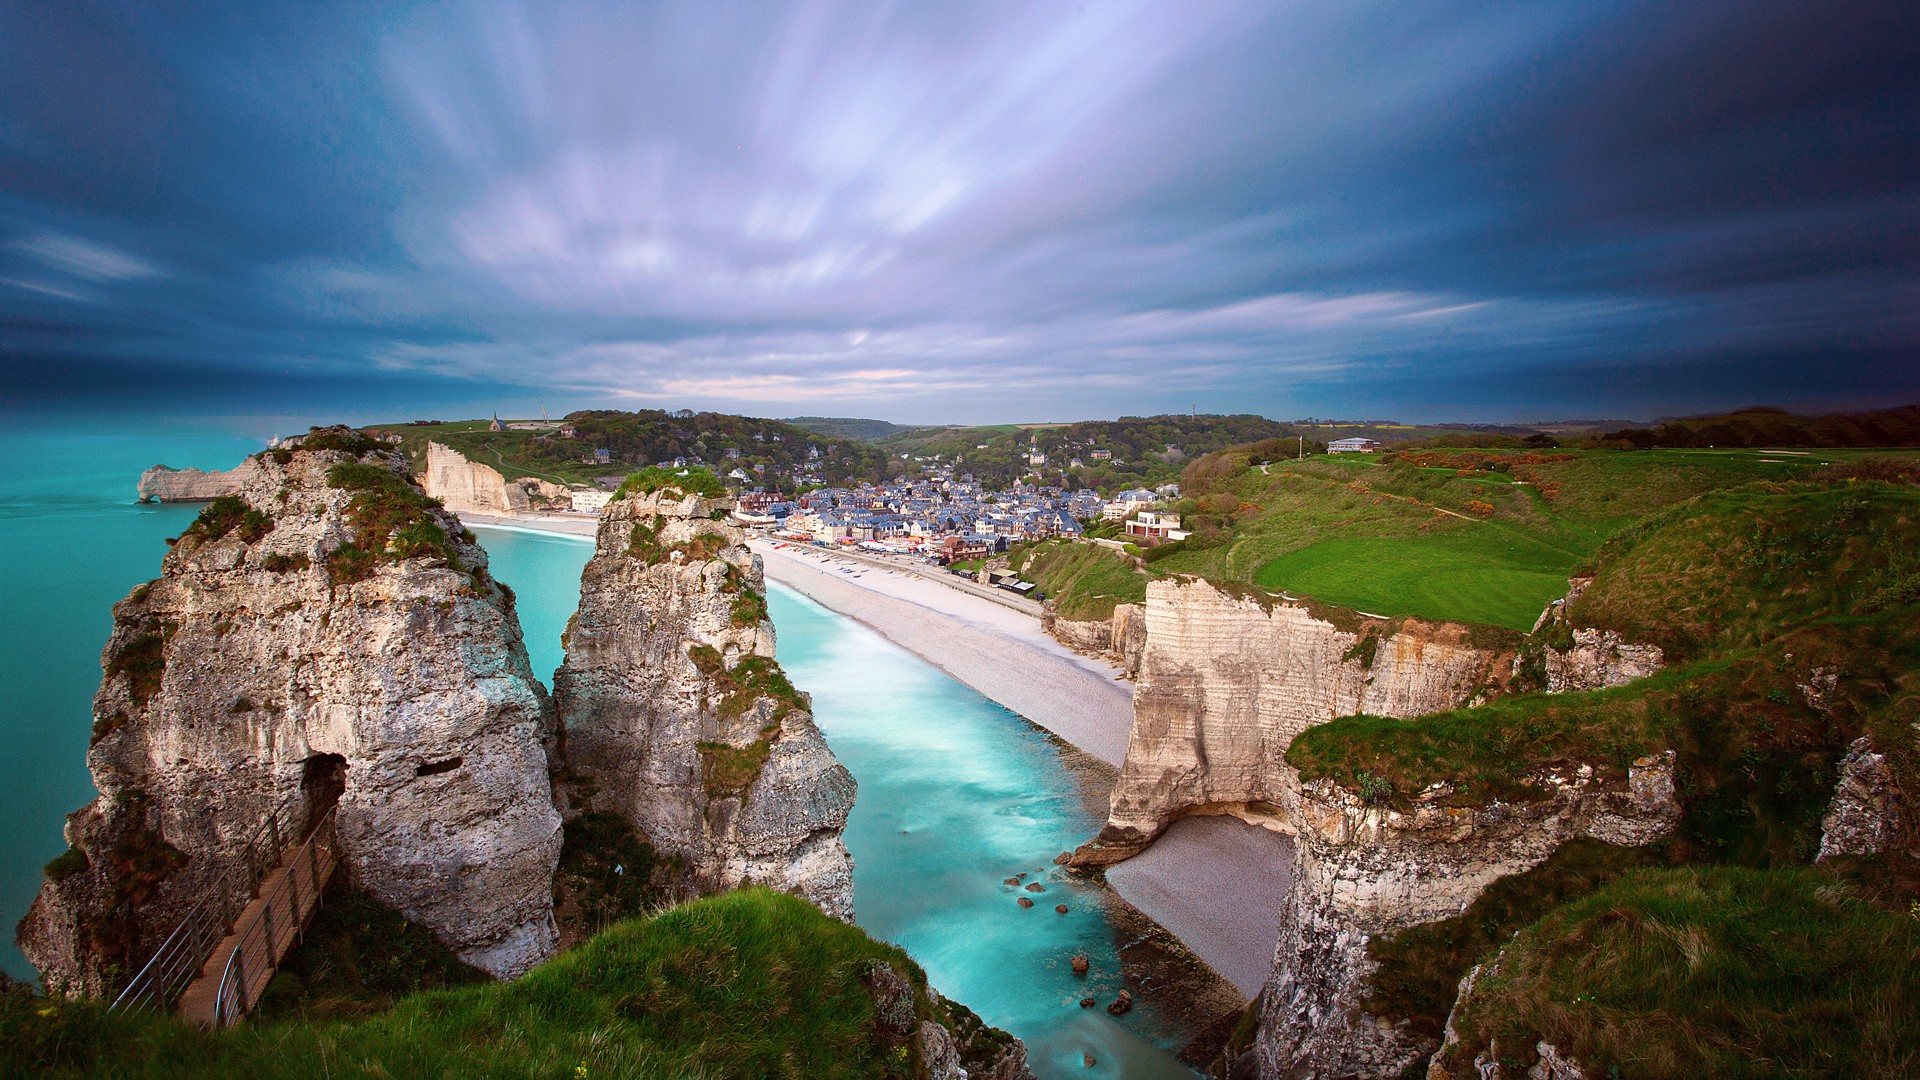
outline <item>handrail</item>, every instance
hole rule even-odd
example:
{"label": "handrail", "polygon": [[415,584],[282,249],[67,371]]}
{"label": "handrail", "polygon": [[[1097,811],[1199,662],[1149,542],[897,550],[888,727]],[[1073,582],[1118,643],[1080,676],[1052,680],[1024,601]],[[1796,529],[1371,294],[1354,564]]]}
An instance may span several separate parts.
{"label": "handrail", "polygon": [[[260,899],[261,903],[254,917],[234,926],[233,933],[238,938],[222,972],[214,1005],[214,1027],[228,1027],[238,1023],[252,1006],[248,970],[264,985],[263,976],[272,974],[279,961],[274,909],[283,905],[288,927],[295,936],[303,932],[307,915],[318,906],[318,895],[339,859],[335,811],[330,809],[286,862],[286,871]],[[312,908],[303,911],[301,896],[301,862],[305,861]]]}
{"label": "handrail", "polygon": [[[242,849],[246,856],[241,867],[229,866],[185,915],[116,996],[108,1011],[139,1011],[145,1009],[168,1013],[225,935],[228,925],[252,898],[268,870],[279,861],[284,840],[297,832],[296,815],[303,809],[304,799],[298,791],[285,797],[252,834]],[[237,868],[244,871],[245,883],[231,881]]]}

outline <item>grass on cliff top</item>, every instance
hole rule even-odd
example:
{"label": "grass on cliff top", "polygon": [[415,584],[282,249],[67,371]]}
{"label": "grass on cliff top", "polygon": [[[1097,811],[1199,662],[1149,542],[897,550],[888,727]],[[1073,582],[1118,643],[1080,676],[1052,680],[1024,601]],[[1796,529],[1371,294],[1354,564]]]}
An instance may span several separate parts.
{"label": "grass on cliff top", "polygon": [[326,559],[333,580],[344,583],[369,578],[379,562],[398,562],[418,558],[438,558],[457,569],[461,563],[451,537],[431,512],[441,506],[405,477],[381,465],[352,462],[333,465],[327,472],[328,486],[353,493],[345,514],[354,531],[353,539],[338,546]]}
{"label": "grass on cliff top", "polygon": [[1525,930],[1502,953],[1497,973],[1482,976],[1455,1024],[1462,1040],[1443,1061],[1451,1076],[1472,1076],[1472,1058],[1496,1039],[1502,1061],[1518,1072],[1536,1061],[1534,1045],[1544,1040],[1597,1075],[1626,1078],[1735,1077],[1902,1077],[1920,1074],[1920,919],[1853,899],[1849,887],[1817,869],[1690,868],[1634,871],[1591,895],[1559,907]]}
{"label": "grass on cliff top", "polygon": [[415,994],[380,1016],[351,1023],[251,1023],[223,1033],[203,1034],[167,1017],[108,1015],[98,1003],[38,998],[22,992],[0,994],[0,1075],[58,1077],[231,1077],[237,1080],[287,1080],[344,1076],[522,1078],[877,1077],[908,1072],[909,1053],[878,1036],[875,997],[862,981],[873,961],[890,965],[913,989],[915,1016],[934,1015],[922,972],[904,953],[785,894],[754,888],[685,904],[644,920],[622,923],[517,980]]}
{"label": "grass on cliff top", "polygon": [[[1655,513],[1706,492],[1762,481],[1780,482],[1813,477],[1828,457],[1675,451],[1429,451],[1396,455],[1352,455],[1266,462],[1253,446],[1198,459],[1183,476],[1184,499],[1175,507],[1194,537],[1147,553],[1153,571],[1256,584],[1376,613],[1528,629],[1548,601],[1565,593],[1566,577],[1618,532]],[[1082,606],[1083,585],[1070,581],[1059,597],[1064,608]]]}
{"label": "grass on cliff top", "polygon": [[1010,568],[1038,584],[1047,596],[1056,600],[1059,617],[1079,621],[1110,619],[1116,606],[1123,603],[1143,604],[1149,576],[1133,568],[1129,559],[1114,550],[1094,545],[1055,541],[1018,549],[1010,555]]}
{"label": "grass on cliff top", "polygon": [[1658,644],[1671,658],[1684,659],[1760,644],[1809,621],[1837,616],[1863,615],[1920,600],[1920,486],[1869,481],[1823,485],[1771,485],[1711,493],[1621,533],[1593,558],[1599,568],[1594,582],[1568,613],[1575,625],[1610,627],[1630,640]]}
{"label": "grass on cliff top", "polygon": [[1920,688],[1920,610],[1909,606],[1864,619],[1837,620],[1803,628],[1759,649],[1667,670],[1627,686],[1591,692],[1520,695],[1412,721],[1356,715],[1309,728],[1293,741],[1286,758],[1306,780],[1327,778],[1384,804],[1404,806],[1435,781],[1454,784],[1453,805],[1483,805],[1492,800],[1527,801],[1543,793],[1524,784],[1527,773],[1552,764],[1568,771],[1583,763],[1594,767],[1600,779],[1621,780],[1635,757],[1669,749],[1677,753],[1678,791],[1685,814],[1677,839],[1686,859],[1780,865],[1809,860],[1817,847],[1821,815],[1831,797],[1835,763],[1850,742]]}
{"label": "grass on cliff top", "polygon": [[676,491],[684,495],[697,495],[711,497],[721,497],[727,495],[727,489],[719,477],[705,468],[694,466],[683,469],[647,467],[628,474],[615,493],[616,500],[632,493],[648,494],[663,491]]}
{"label": "grass on cliff top", "polygon": [[1565,594],[1573,557],[1504,530],[1483,528],[1424,538],[1349,539],[1325,541],[1269,561],[1256,572],[1254,581],[1262,586],[1386,616],[1416,616],[1529,631],[1549,602]]}

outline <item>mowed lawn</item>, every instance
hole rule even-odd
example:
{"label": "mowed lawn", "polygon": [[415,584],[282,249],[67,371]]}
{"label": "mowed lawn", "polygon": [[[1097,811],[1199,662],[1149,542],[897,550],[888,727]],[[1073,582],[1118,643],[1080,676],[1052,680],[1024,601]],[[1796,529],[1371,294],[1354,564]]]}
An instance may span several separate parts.
{"label": "mowed lawn", "polygon": [[1463,534],[1423,537],[1327,540],[1275,558],[1256,571],[1256,584],[1379,615],[1420,617],[1530,630],[1547,604],[1566,593],[1568,573],[1578,560],[1569,553],[1500,530],[1482,527]]}

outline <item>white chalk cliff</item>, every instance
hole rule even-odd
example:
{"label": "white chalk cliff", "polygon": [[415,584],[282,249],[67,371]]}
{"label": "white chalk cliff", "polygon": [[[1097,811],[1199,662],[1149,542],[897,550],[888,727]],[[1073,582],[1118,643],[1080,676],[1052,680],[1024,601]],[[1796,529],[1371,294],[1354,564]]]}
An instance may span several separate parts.
{"label": "white chalk cliff", "polygon": [[809,715],[807,699],[788,684],[774,657],[774,631],[766,612],[761,561],[744,547],[742,532],[723,521],[732,502],[669,490],[618,497],[602,514],[595,554],[585,570],[579,611],[569,630],[565,663],[556,674],[555,697],[563,727],[566,765],[583,780],[593,809],[621,814],[658,850],[685,861],[697,886],[710,892],[752,882],[797,893],[839,918],[852,918],[851,859],[841,837],[856,789],[852,776],[837,762]]}
{"label": "white chalk cliff", "polygon": [[337,800],[340,842],[353,880],[380,900],[433,931],[464,959],[497,975],[511,977],[547,957],[555,942],[550,885],[562,838],[549,780],[550,703],[529,668],[510,594],[486,575],[487,556],[451,515],[421,497],[399,455],[335,428],[336,450],[281,449],[249,458],[235,502],[216,503],[164,559],[162,575],[116,605],[88,761],[100,797],[71,816],[66,832],[77,853],[47,882],[20,930],[21,946],[54,986],[94,995],[111,991],[198,898],[234,890],[242,846],[283,799],[299,800],[313,816]]}

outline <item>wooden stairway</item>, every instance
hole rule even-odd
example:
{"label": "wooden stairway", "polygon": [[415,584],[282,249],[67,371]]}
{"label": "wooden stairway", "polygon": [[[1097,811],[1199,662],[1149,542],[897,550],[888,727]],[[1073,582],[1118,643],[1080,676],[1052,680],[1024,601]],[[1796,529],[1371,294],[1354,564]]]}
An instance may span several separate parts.
{"label": "wooden stairway", "polygon": [[178,1001],[179,1017],[202,1028],[231,1026],[253,1009],[281,961],[296,944],[321,901],[322,892],[340,860],[332,812],[328,813],[304,841],[287,851],[261,881],[254,896],[235,919],[228,934],[220,940]]}

